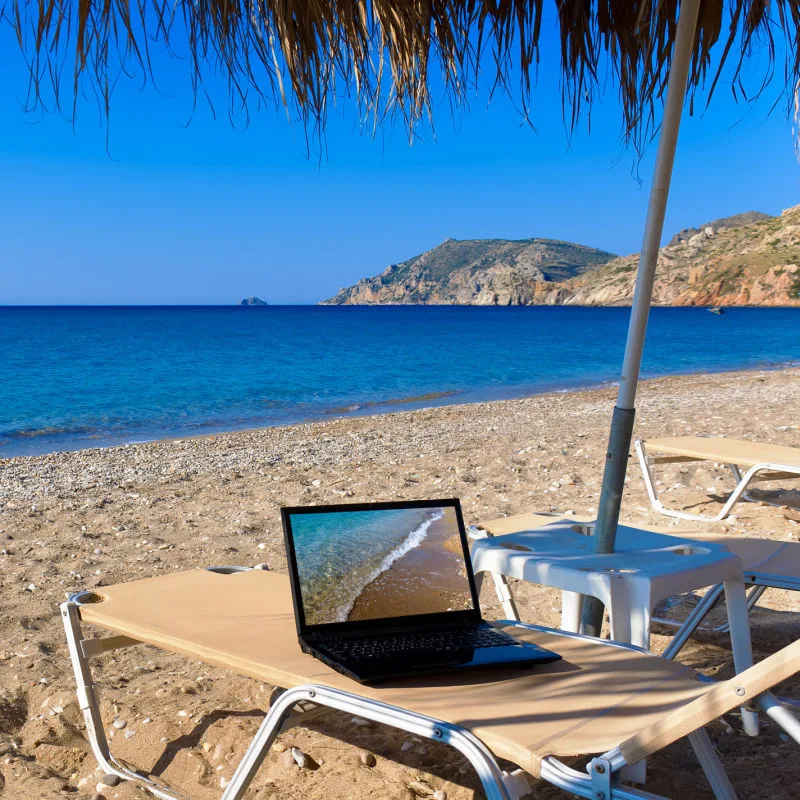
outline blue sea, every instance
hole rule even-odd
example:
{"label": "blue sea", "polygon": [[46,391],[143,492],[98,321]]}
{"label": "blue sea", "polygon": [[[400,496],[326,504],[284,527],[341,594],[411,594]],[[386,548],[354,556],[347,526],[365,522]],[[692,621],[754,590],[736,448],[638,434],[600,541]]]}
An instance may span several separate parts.
{"label": "blue sea", "polygon": [[[372,413],[446,403],[514,397],[540,392],[609,384],[618,380],[629,316],[629,309],[564,307],[261,307],[172,307],[0,308],[0,458],[319,419],[337,415]],[[800,309],[728,309],[721,317],[700,309],[652,309],[642,375],[646,376],[769,367],[800,363]]]}

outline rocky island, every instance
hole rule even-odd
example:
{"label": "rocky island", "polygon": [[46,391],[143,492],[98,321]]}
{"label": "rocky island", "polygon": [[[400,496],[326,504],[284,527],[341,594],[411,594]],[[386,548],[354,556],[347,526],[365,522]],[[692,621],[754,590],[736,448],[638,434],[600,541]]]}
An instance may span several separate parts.
{"label": "rocky island", "polygon": [[[448,241],[403,263],[390,265],[380,274],[341,290],[325,304],[454,304],[477,305],[631,305],[639,254],[621,257],[590,247],[547,239]],[[800,206],[794,206],[773,217],[756,211],[735,215],[681,231],[660,251],[652,304],[668,306],[800,306]]]}
{"label": "rocky island", "polygon": [[268,305],[267,301],[265,301],[258,297],[254,296],[242,299],[239,305],[248,307],[253,306],[260,307]]}

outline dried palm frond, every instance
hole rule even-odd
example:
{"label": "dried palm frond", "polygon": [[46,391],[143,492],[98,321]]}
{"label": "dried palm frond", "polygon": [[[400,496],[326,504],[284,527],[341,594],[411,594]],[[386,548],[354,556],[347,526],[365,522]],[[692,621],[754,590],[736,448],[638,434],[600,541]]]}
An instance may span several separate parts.
{"label": "dried palm frond", "polygon": [[[196,94],[205,93],[205,81],[213,74],[225,77],[231,109],[267,99],[296,108],[306,122],[324,125],[329,105],[340,94],[355,94],[361,112],[379,122],[386,115],[402,115],[409,129],[431,112],[431,75],[438,70],[447,93],[456,106],[464,102],[480,76],[516,95],[527,108],[538,62],[544,0],[228,0],[7,0],[0,0],[3,16],[12,23],[29,68],[31,106],[59,105],[67,95],[73,104],[83,93],[94,92],[107,114],[114,85],[124,75],[137,74],[153,79],[155,49],[188,54],[188,67]],[[679,6],[678,0],[556,0],[554,6],[560,35],[565,119],[571,128],[610,77],[620,93],[625,140],[638,146],[651,135],[669,71]],[[692,93],[705,84],[712,62],[715,68],[708,87],[712,93],[725,66],[736,92],[747,96],[742,79],[747,59],[759,48],[766,81],[779,61],[783,62],[780,91],[790,102],[800,74],[800,0],[702,0],[690,78]],[[64,73],[73,78],[67,87],[61,84]],[[512,76],[519,80],[519,89],[510,87]]]}

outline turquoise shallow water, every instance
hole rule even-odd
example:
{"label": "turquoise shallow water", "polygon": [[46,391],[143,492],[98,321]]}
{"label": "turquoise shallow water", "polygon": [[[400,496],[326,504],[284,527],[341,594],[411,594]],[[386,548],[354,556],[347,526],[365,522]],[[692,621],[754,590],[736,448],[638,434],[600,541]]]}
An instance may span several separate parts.
{"label": "turquoise shallow water", "polygon": [[[432,521],[442,516],[440,509],[399,509],[391,510],[348,512],[332,514],[297,514],[291,521],[300,584],[307,624],[319,624],[345,621],[356,599],[364,587],[411,549],[422,542]],[[403,615],[403,609],[397,609],[397,615]]]}
{"label": "turquoise shallow water", "polygon": [[[0,456],[29,454],[322,418],[330,414],[367,413],[448,402],[466,402],[612,382],[618,379],[629,315],[628,309],[553,307],[470,308],[466,307],[271,307],[265,308],[213,307],[0,308]],[[653,309],[644,359],[644,376],[783,365],[800,362],[800,309],[733,309],[718,317],[702,309]]]}

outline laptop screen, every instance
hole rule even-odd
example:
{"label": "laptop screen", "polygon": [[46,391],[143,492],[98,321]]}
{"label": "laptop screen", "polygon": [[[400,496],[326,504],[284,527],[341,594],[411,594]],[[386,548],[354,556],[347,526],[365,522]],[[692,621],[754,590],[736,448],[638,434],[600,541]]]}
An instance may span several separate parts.
{"label": "laptop screen", "polygon": [[400,503],[388,505],[322,508],[284,509],[284,520],[291,559],[293,550],[296,574],[305,626],[351,622],[360,622],[475,609],[464,554],[465,544],[457,511],[457,501],[438,501],[442,505]]}

